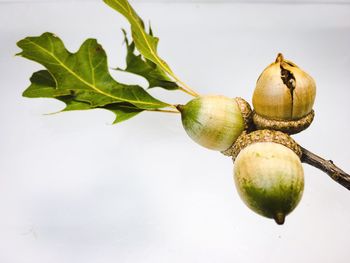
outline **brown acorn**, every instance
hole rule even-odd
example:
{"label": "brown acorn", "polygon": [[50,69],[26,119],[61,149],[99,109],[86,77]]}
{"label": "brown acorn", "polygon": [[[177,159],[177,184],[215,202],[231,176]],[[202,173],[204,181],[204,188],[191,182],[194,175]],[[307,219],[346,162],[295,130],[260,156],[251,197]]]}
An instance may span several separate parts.
{"label": "brown acorn", "polygon": [[255,113],[253,119],[258,129],[270,129],[279,130],[291,134],[297,133],[307,128],[312,122],[314,115],[313,106],[316,93],[316,86],[315,82],[311,76],[305,72],[292,62],[284,59],[282,54],[278,54],[276,61],[267,67],[262,73],[258,79],[253,96],[253,104]]}

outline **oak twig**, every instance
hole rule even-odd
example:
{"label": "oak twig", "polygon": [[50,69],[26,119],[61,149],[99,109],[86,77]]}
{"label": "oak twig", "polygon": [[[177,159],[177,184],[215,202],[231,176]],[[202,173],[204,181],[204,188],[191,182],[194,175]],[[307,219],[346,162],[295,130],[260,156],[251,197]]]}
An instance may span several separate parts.
{"label": "oak twig", "polygon": [[326,160],[322,158],[302,147],[301,148],[302,152],[301,161],[317,168],[328,174],[331,178],[349,190],[350,190],[350,175],[345,172],[335,165],[332,160]]}

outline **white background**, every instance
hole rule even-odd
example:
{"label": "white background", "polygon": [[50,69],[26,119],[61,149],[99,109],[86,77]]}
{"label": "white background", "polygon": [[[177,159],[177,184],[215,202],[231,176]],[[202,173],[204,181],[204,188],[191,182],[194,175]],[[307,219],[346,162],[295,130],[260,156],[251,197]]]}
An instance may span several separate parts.
{"label": "white background", "polygon": [[[64,40],[68,49],[74,52],[87,37],[96,37],[108,53],[110,66],[124,66],[124,49],[120,27],[128,28],[126,20],[99,1],[49,1],[52,3],[6,1],[0,5],[0,126],[0,263],[7,263],[72,263],[221,262],[325,262],[345,263],[349,261],[348,250],[350,238],[350,193],[319,170],[304,165],[306,183],[303,200],[282,226],[251,212],[239,199],[232,180],[232,161],[221,154],[201,148],[189,139],[182,128],[179,116],[156,113],[144,113],[120,125],[112,126],[113,114],[105,111],[70,112],[48,116],[43,114],[58,111],[63,105],[55,100],[22,98],[21,93],[29,84],[29,76],[42,66],[13,55],[19,50],[14,43],[29,35],[38,35],[46,31],[54,32]],[[155,33],[161,38],[159,52],[169,63],[180,78],[202,94],[222,94],[233,97],[242,96],[250,102],[256,79],[264,68],[275,59],[277,52],[281,52],[312,75],[317,82],[316,117],[311,128],[294,137],[304,146],[326,158],[330,158],[346,171],[350,172],[349,154],[350,144],[349,136],[350,4],[262,4],[146,3],[139,1],[134,6],[146,21],[151,20]],[[191,98],[185,94],[154,89],[152,93],[166,101],[174,103],[184,103]],[[115,76],[120,79],[145,85],[144,80]]]}

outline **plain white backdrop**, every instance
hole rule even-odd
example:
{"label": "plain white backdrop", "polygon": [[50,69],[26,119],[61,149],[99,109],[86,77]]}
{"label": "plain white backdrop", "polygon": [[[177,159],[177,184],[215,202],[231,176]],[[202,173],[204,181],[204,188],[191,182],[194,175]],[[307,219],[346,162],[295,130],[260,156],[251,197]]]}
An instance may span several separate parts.
{"label": "plain white backdrop", "polygon": [[[97,38],[108,53],[110,67],[124,66],[125,49],[120,28],[130,28],[124,19],[100,1],[68,1],[28,2],[6,1],[0,4],[0,69],[1,83],[0,124],[0,263],[64,262],[69,263],[95,263],[222,262],[293,262],[348,263],[348,246],[350,239],[350,193],[319,170],[304,165],[306,183],[303,200],[282,226],[253,213],[241,202],[233,184],[231,160],[221,154],[201,148],[188,138],[181,126],[180,116],[155,113],[144,113],[129,121],[116,126],[112,125],[113,114],[102,110],[45,115],[63,108],[61,102],[45,99],[24,99],[20,94],[29,84],[29,76],[42,66],[13,55],[20,51],[14,43],[29,35],[38,35],[46,31],[54,32],[61,37],[70,51],[75,51],[87,37]],[[241,96],[250,101],[256,80],[261,72],[280,52],[311,74],[317,82],[316,117],[311,128],[294,137],[305,147],[331,160],[350,173],[349,153],[350,107],[349,71],[350,67],[350,4],[287,4],[187,3],[146,3],[139,1],[134,6],[145,21],[151,20],[156,35],[160,37],[159,52],[181,79],[202,94],[221,94],[232,97]],[[171,103],[184,103],[191,98],[184,94],[154,89],[151,94]],[[145,85],[144,80],[113,73],[117,79]]]}

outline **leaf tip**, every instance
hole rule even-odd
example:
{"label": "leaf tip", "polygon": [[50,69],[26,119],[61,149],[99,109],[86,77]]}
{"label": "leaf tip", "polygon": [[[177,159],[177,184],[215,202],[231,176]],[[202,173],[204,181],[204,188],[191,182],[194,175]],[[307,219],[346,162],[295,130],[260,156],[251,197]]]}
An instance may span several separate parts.
{"label": "leaf tip", "polygon": [[21,95],[23,96],[21,97],[29,98],[29,95],[27,89],[24,91],[23,91]]}
{"label": "leaf tip", "polygon": [[23,56],[22,52],[23,54],[23,51],[20,52],[13,55],[15,57],[22,57]]}

